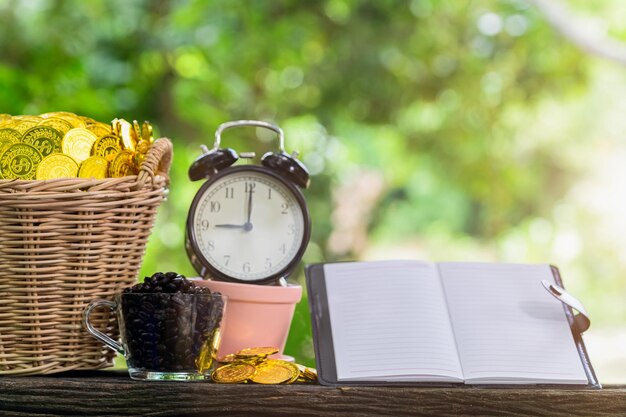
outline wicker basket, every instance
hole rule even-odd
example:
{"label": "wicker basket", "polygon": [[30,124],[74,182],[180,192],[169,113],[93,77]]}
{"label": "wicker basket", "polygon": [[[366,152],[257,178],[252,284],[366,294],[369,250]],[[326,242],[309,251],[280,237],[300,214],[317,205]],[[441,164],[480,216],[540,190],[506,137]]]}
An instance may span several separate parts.
{"label": "wicker basket", "polygon": [[[173,146],[168,139],[158,139],[151,147],[137,175],[99,180],[81,179],[60,179],[44,181],[0,180],[0,375],[47,374],[70,370],[103,368],[112,365],[115,354],[89,335],[82,327],[82,311],[89,301],[96,298],[110,298],[117,291],[135,282],[158,206],[165,197]],[[101,331],[114,335],[118,333],[114,318],[103,310],[92,315],[92,323]]]}

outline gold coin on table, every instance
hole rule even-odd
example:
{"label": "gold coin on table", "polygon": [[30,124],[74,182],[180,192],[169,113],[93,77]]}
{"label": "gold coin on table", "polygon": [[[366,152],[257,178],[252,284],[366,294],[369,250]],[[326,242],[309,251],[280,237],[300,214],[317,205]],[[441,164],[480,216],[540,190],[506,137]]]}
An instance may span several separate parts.
{"label": "gold coin on table", "polygon": [[285,361],[269,359],[258,365],[255,375],[251,379],[252,382],[263,384],[277,384],[295,381],[300,373],[298,369],[295,365]]}
{"label": "gold coin on table", "polygon": [[18,143],[10,146],[0,157],[0,178],[7,179],[32,180],[36,178],[36,171],[38,166],[42,159],[41,153],[33,146],[26,144]]}
{"label": "gold coin on table", "polygon": [[130,123],[125,120],[121,119],[117,119],[118,124],[119,128],[119,133],[122,139],[123,148],[130,151],[134,152],[136,147],[136,141],[134,138],[134,131],[133,127]]}
{"label": "gold coin on table", "polygon": [[36,180],[46,180],[60,178],[74,178],[77,176],[79,167],[77,163],[70,156],[60,153],[53,153],[43,158],[37,167],[36,176]]}
{"label": "gold coin on table", "polygon": [[80,163],[90,156],[92,147],[94,143],[98,138],[94,133],[84,128],[75,128],[68,131],[63,138],[62,143],[62,147],[63,153],[70,156]]}
{"label": "gold coin on table", "polygon": [[13,129],[9,128],[0,128],[0,153],[6,148],[13,144],[20,142],[22,135],[17,131]]}
{"label": "gold coin on table", "polygon": [[303,373],[302,373],[305,378],[306,379],[312,382],[318,381],[317,380],[317,373],[315,369],[310,368],[306,367]]}
{"label": "gold coin on table", "polygon": [[73,128],[72,124],[65,120],[57,117],[48,117],[50,118],[45,118],[40,122],[39,126],[48,126],[58,131],[61,135],[61,137],[65,135],[69,130]]}
{"label": "gold coin on table", "polygon": [[211,375],[213,381],[221,383],[235,383],[244,382],[251,378],[255,375],[256,369],[253,365],[242,363],[230,363],[214,370]]}
{"label": "gold coin on table", "polygon": [[34,146],[44,157],[57,152],[61,152],[61,142],[63,135],[58,131],[52,127],[39,125],[32,128],[25,132],[22,138],[22,142]]}
{"label": "gold coin on table", "polygon": [[101,137],[95,141],[92,147],[91,154],[95,156],[99,156],[103,157],[109,161],[109,162],[113,160],[117,154],[122,151],[120,140],[117,136],[111,135],[107,135]]}
{"label": "gold coin on table", "polygon": [[124,176],[137,174],[137,170],[133,162],[133,155],[131,152],[124,150],[117,154],[118,155],[114,158],[109,167],[109,177],[114,178],[124,177]]}
{"label": "gold coin on table", "polygon": [[104,157],[96,156],[91,156],[82,162],[78,170],[78,177],[83,178],[88,178],[103,179],[107,177],[108,171],[109,163]]}
{"label": "gold coin on table", "polygon": [[252,348],[245,348],[235,353],[238,358],[253,357],[257,356],[264,357],[278,353],[279,349],[275,347],[256,347]]}
{"label": "gold coin on table", "polygon": [[112,134],[111,126],[103,123],[97,122],[94,123],[88,124],[87,123],[86,128],[91,131],[99,138]]}
{"label": "gold coin on table", "polygon": [[232,354],[227,354],[227,355],[221,358],[218,358],[218,362],[223,363],[230,363],[234,362],[238,360],[235,355],[231,353]]}

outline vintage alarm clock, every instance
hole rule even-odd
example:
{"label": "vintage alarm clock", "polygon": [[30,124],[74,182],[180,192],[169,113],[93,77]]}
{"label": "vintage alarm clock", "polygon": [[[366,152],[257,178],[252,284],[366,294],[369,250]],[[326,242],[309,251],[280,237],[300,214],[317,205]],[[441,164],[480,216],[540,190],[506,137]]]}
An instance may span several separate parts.
{"label": "vintage alarm clock", "polygon": [[[284,132],[277,126],[262,121],[242,120],[222,123],[216,131],[214,147],[210,150],[203,145],[203,153],[192,164],[189,170],[189,176],[192,181],[207,179],[193,199],[188,215],[186,226],[186,249],[192,264],[202,277],[241,283],[258,284],[285,283],[284,279],[292,272],[302,257],[309,241],[311,225],[309,211],[301,191],[309,185],[309,175],[307,169],[297,158],[297,153],[290,155],[284,151]],[[232,148],[220,148],[222,132],[227,129],[247,126],[266,128],[277,133],[279,141],[278,152],[268,152],[261,159],[261,165],[232,165],[240,159],[256,157],[253,152],[237,153]]]}

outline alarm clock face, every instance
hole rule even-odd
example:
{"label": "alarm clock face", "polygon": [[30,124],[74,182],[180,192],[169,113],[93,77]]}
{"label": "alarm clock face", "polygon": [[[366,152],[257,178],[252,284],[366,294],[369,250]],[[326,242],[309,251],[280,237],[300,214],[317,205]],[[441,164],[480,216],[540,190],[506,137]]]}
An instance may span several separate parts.
{"label": "alarm clock face", "polygon": [[201,187],[193,202],[188,221],[188,232],[194,252],[210,273],[222,279],[253,282],[269,281],[280,278],[286,272],[290,271],[300,259],[309,239],[309,216],[303,197],[299,191],[276,174],[255,166],[242,166],[220,172]]}

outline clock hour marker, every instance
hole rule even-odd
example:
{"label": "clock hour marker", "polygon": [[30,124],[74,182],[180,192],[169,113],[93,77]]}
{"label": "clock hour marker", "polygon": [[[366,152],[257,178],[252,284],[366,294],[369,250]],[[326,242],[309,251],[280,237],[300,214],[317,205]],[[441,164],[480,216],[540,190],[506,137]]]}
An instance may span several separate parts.
{"label": "clock hour marker", "polygon": [[245,185],[245,192],[247,193],[251,192],[253,193],[256,186],[256,183],[252,182],[246,182]]}

